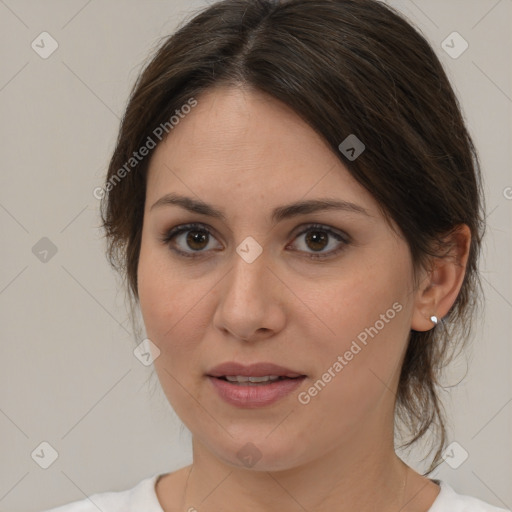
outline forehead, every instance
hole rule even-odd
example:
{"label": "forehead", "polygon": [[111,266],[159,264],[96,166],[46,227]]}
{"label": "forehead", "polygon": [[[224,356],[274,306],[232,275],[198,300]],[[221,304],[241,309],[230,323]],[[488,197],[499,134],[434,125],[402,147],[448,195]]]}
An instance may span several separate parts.
{"label": "forehead", "polygon": [[[272,97],[258,91],[233,87],[218,87],[207,91],[197,98],[197,105],[175,125],[169,135],[155,150],[149,168],[147,188],[148,202],[157,200],[160,194],[176,191],[208,198],[226,198],[235,193],[248,199],[265,198],[272,203],[284,203],[283,199],[294,200],[318,196],[357,200],[369,207],[373,201],[371,195],[355,181],[338,157],[318,134],[289,107]],[[273,196],[279,197],[279,201],[272,201]]]}
{"label": "forehead", "polygon": [[[230,86],[232,87],[217,87],[207,91],[197,98],[197,104],[189,114],[183,116],[164,141],[157,149],[157,153],[173,153],[173,161],[185,159],[189,161],[193,157],[194,161],[210,161],[215,158],[222,158],[225,166],[230,165],[238,169],[243,163],[246,167],[259,161],[284,160],[300,161],[301,157],[311,154],[310,159],[332,159],[329,149],[318,135],[287,106],[276,99],[261,92]],[[238,161],[241,156],[245,157],[243,162]],[[193,156],[190,152],[193,148]]]}

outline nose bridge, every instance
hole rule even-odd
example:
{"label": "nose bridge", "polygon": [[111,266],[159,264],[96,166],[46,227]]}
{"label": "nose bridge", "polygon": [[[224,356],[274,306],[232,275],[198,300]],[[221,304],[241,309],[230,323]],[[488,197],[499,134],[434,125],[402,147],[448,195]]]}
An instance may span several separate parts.
{"label": "nose bridge", "polygon": [[254,293],[258,292],[257,288],[262,286],[266,278],[265,274],[269,272],[268,265],[268,252],[264,253],[263,248],[253,237],[248,237],[236,247],[236,254],[233,259],[233,265],[229,282],[229,287],[235,291],[235,295],[241,295],[237,298],[241,299],[245,293],[250,297]]}
{"label": "nose bridge", "polygon": [[269,263],[266,253],[259,249],[256,256],[256,247],[252,242],[248,242],[248,249],[244,242],[238,246],[232,260],[232,267],[227,276],[221,293],[222,297],[219,304],[219,313],[223,318],[223,322],[230,325],[240,332],[246,330],[249,324],[264,324],[269,314],[268,309],[271,305],[273,300],[270,296],[271,287],[268,281],[274,278],[268,267]]}

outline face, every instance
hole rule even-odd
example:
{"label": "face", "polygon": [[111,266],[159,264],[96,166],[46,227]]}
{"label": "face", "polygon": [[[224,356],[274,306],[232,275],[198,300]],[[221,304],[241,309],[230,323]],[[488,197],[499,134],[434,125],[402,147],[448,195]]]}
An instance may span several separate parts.
{"label": "face", "polygon": [[[309,126],[282,103],[261,93],[235,88],[215,88],[197,98],[198,104],[174,127],[169,137],[156,148],[149,167],[138,276],[139,302],[148,337],[161,352],[154,362],[160,383],[172,407],[193,435],[193,440],[228,465],[243,466],[243,450],[256,451],[260,470],[288,469],[340,450],[377,450],[392,432],[394,392],[413,317],[412,263],[407,243],[389,227],[372,196],[353,179],[340,160]],[[260,362],[271,362],[305,376],[293,391],[266,406],[236,405],[221,398],[208,373],[219,364],[232,361],[247,365]],[[219,217],[161,200],[168,193],[205,202],[224,216]],[[347,208],[283,210],[287,204],[315,200],[342,201],[353,205]],[[182,226],[184,231],[173,236],[172,229]],[[282,215],[272,216],[276,208]]]}

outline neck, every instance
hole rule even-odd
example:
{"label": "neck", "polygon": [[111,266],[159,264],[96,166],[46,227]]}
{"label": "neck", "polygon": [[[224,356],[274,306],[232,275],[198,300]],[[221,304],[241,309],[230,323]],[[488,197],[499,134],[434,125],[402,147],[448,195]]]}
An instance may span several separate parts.
{"label": "neck", "polygon": [[301,509],[318,512],[337,511],[382,512],[403,509],[406,499],[406,483],[409,469],[395,453],[392,444],[388,449],[368,443],[363,450],[360,444],[355,443],[351,446],[340,446],[326,453],[323,457],[292,468],[275,471],[258,468],[258,463],[251,468],[239,467],[223,462],[193,438],[194,463],[189,467],[180,510],[202,509],[232,511],[243,509],[270,512],[294,512]]}

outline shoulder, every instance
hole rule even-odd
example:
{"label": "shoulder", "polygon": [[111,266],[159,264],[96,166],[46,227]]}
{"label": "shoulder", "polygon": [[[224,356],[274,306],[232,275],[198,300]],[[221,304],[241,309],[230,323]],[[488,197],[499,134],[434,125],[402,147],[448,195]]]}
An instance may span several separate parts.
{"label": "shoulder", "polygon": [[99,493],[94,494],[85,499],[72,502],[42,511],[43,512],[98,512],[99,509],[103,512],[132,512],[140,511],[141,507],[146,512],[163,512],[158,500],[155,489],[155,483],[160,475],[156,474],[141,481],[134,487],[123,491],[115,491]]}
{"label": "shoulder", "polygon": [[472,496],[457,493],[447,482],[438,480],[434,480],[441,488],[439,495],[432,505],[428,512],[512,512],[508,509],[500,508],[492,505]]}

